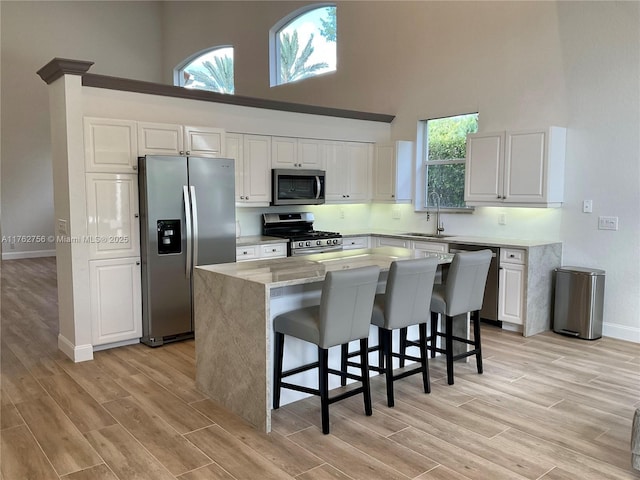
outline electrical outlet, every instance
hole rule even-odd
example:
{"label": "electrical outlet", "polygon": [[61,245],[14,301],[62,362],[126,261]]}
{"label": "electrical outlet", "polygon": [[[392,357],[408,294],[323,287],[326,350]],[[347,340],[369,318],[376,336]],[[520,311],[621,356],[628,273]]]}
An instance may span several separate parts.
{"label": "electrical outlet", "polygon": [[399,208],[394,208],[392,211],[392,218],[395,219],[401,219],[401,212]]}
{"label": "electrical outlet", "polygon": [[343,208],[340,208],[339,213],[339,217],[340,219],[344,219],[345,217],[345,212]]}
{"label": "electrical outlet", "polygon": [[598,219],[598,229],[603,230],[618,230],[618,217],[608,216],[600,216]]}
{"label": "electrical outlet", "polygon": [[63,219],[57,219],[57,234],[60,235],[66,235],[68,234],[67,227],[67,221]]}
{"label": "electrical outlet", "polygon": [[499,215],[498,221],[499,225],[506,225],[507,221],[506,218],[506,214],[503,213]]}
{"label": "electrical outlet", "polygon": [[593,209],[593,204],[592,200],[583,200],[583,210],[582,208],[583,213],[592,213]]}

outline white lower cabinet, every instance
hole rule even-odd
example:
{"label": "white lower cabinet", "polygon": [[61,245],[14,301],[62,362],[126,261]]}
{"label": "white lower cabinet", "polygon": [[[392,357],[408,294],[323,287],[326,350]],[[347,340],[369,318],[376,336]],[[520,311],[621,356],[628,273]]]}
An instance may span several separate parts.
{"label": "white lower cabinet", "polygon": [[274,243],[250,245],[240,246],[236,247],[236,262],[264,259],[283,258],[287,257],[287,242],[282,243]]}
{"label": "white lower cabinet", "polygon": [[370,237],[366,236],[360,237],[343,237],[343,250],[349,250],[356,249],[369,248],[370,242]]}
{"label": "white lower cabinet", "polygon": [[418,250],[427,253],[434,253],[432,252],[441,253],[447,253],[449,249],[447,243],[434,242],[422,241],[413,241],[411,246],[414,250]]}
{"label": "white lower cabinet", "polygon": [[92,334],[92,341],[94,346],[135,339],[142,337],[141,269],[139,256],[132,258],[125,258],[89,261]]}
{"label": "white lower cabinet", "polygon": [[411,248],[411,240],[391,237],[381,237],[375,236],[377,237],[372,237],[372,247],[389,246],[405,248]]}
{"label": "white lower cabinet", "polygon": [[523,325],[524,319],[525,286],[526,272],[526,251],[519,249],[500,248],[499,288],[498,311],[498,320],[518,325]]}

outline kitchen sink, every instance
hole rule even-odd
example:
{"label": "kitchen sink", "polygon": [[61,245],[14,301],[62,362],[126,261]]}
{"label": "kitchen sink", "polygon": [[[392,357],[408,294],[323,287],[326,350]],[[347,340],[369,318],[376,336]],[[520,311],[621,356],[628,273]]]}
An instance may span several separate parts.
{"label": "kitchen sink", "polygon": [[411,236],[415,236],[429,238],[447,238],[452,236],[450,235],[435,234],[416,232],[407,232],[409,233],[404,233],[401,235]]}

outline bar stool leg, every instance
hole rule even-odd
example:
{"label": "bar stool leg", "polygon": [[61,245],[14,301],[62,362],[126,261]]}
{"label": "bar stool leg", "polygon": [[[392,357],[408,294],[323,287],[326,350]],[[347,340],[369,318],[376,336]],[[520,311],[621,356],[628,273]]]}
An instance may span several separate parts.
{"label": "bar stool leg", "polygon": [[405,363],[405,358],[404,356],[406,352],[407,344],[407,332],[409,328],[405,327],[400,329],[399,350],[402,354],[399,359],[399,366],[400,368],[404,367]]}
{"label": "bar stool leg", "polygon": [[392,349],[392,330],[380,329],[383,336],[383,346],[385,361],[386,388],[387,394],[387,401],[388,407],[394,407],[393,372]]}
{"label": "bar stool leg", "polygon": [[424,393],[430,393],[430,380],[428,363],[426,331],[426,323],[419,324],[419,334],[420,354],[421,366],[422,370]]}
{"label": "bar stool leg", "polygon": [[430,354],[431,358],[435,358],[436,354],[437,343],[438,337],[437,333],[438,321],[438,313],[431,312],[430,335],[431,342],[430,349],[431,350]]}
{"label": "bar stool leg", "polygon": [[372,415],[372,404],[370,387],[370,383],[368,363],[368,338],[364,338],[360,340],[360,354],[362,382],[363,386],[363,392],[365,413],[368,417]]}
{"label": "bar stool leg", "polygon": [[322,430],[324,434],[329,434],[329,417],[328,372],[328,349],[324,349],[318,346],[318,355],[319,367],[318,371],[319,385],[319,390],[321,402]]}
{"label": "bar stool leg", "polygon": [[280,400],[282,376],[283,357],[284,345],[284,334],[276,332],[275,335],[275,357],[274,372],[273,395],[273,408],[278,409],[280,405]]}
{"label": "bar stool leg", "polygon": [[349,348],[349,344],[347,343],[341,345],[341,373],[342,371],[341,378],[341,386],[346,386],[346,381],[347,379],[346,374],[348,367],[347,363],[348,361]]}
{"label": "bar stool leg", "polygon": [[448,384],[453,386],[454,382],[453,361],[453,317],[445,315],[446,321],[446,330],[445,334],[446,346],[446,354],[447,376]]}
{"label": "bar stool leg", "polygon": [[475,311],[473,315],[474,323],[474,347],[477,351],[476,353],[477,371],[479,374],[483,374],[483,368],[481,346],[481,336],[480,319],[480,315],[479,311]]}

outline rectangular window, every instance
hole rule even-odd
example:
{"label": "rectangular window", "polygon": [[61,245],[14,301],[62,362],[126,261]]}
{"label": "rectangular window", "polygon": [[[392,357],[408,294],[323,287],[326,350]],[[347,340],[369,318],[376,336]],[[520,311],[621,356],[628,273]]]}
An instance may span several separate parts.
{"label": "rectangular window", "polygon": [[476,133],[478,124],[478,114],[474,113],[421,121],[423,125],[424,148],[422,153],[424,165],[425,179],[425,194],[424,207],[428,208],[435,207],[438,200],[441,209],[462,209],[467,208],[464,202],[466,139],[467,134]]}

